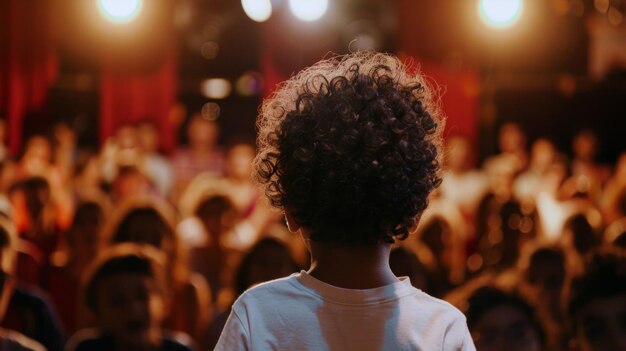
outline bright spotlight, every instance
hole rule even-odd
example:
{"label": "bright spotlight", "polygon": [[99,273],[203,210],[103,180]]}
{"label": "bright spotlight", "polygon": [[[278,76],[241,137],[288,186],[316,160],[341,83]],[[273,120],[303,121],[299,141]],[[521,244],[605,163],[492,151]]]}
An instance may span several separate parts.
{"label": "bright spotlight", "polygon": [[513,25],[520,17],[522,9],[522,0],[480,0],[478,8],[481,19],[489,26],[497,28],[504,28]]}
{"label": "bright spotlight", "polygon": [[223,99],[229,96],[232,90],[232,85],[228,80],[221,78],[212,78],[210,79],[205,79],[201,84],[201,91],[204,96],[208,98],[215,99]]}
{"label": "bright spotlight", "polygon": [[313,21],[317,20],[323,16],[326,11],[328,7],[328,0],[289,0],[289,6],[292,12],[295,16],[301,20],[306,21]]}
{"label": "bright spotlight", "polygon": [[110,21],[120,23],[126,23],[136,18],[141,10],[142,6],[142,0],[98,0],[98,7],[105,18]]}
{"label": "bright spotlight", "polygon": [[254,21],[259,22],[263,22],[267,20],[271,16],[272,10],[271,0],[241,0],[242,6],[247,16]]}

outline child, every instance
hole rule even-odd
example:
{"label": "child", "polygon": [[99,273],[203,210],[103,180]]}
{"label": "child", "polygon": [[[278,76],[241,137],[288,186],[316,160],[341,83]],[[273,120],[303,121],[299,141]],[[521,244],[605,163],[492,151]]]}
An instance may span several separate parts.
{"label": "child", "polygon": [[162,324],[167,314],[166,302],[167,286],[162,256],[152,247],[128,243],[114,246],[105,251],[86,269],[82,283],[85,303],[94,316],[100,331],[81,331],[68,343],[67,350],[82,351],[91,351],[103,350],[111,351],[133,350],[141,351],[174,350],[187,351],[191,350],[188,344],[169,337],[162,328]]}
{"label": "child", "polygon": [[288,81],[262,106],[258,124],[259,153],[255,161],[255,172],[272,204],[284,211],[290,230],[301,234],[311,254],[310,270],[256,286],[246,292],[236,301],[215,350],[395,350],[400,349],[475,350],[463,315],[453,307],[414,288],[408,278],[396,278],[389,266],[390,245],[397,239],[404,239],[414,230],[419,217],[426,207],[430,192],[440,183],[438,157],[442,118],[422,78],[408,73],[406,67],[397,59],[387,55],[365,52],[323,61],[302,72]]}

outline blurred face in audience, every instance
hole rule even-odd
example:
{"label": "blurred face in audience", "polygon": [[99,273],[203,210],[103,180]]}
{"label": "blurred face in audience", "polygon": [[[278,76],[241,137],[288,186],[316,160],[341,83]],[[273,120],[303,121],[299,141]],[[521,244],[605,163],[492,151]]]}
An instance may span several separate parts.
{"label": "blurred face in audience", "polygon": [[526,141],[525,136],[523,132],[517,124],[511,123],[507,123],[500,128],[499,135],[499,146],[501,151],[505,153],[509,153],[524,152]]}
{"label": "blurred face in audience", "polygon": [[210,147],[214,146],[217,142],[219,134],[219,129],[215,121],[211,121],[202,117],[193,117],[192,121],[189,124],[187,131],[190,147]]}
{"label": "blurred face in audience", "polygon": [[139,144],[144,152],[149,153],[154,153],[158,151],[159,147],[159,135],[156,126],[150,123],[142,123],[137,127],[137,131]]}
{"label": "blurred face in audience", "polygon": [[531,153],[531,163],[533,168],[541,172],[545,171],[554,163],[556,156],[556,150],[553,144],[549,140],[545,139],[539,139],[533,143]]}
{"label": "blurred face in audience", "polygon": [[123,273],[104,278],[99,284],[96,316],[102,329],[111,334],[119,345],[136,349],[144,349],[148,345],[158,345],[161,338],[161,324],[164,320],[166,315],[165,301],[155,278],[135,273]]}
{"label": "blurred face in audience", "polygon": [[460,172],[468,168],[470,164],[470,146],[468,140],[462,137],[457,136],[449,139],[446,145],[446,168],[452,172]]}
{"label": "blurred face in audience", "polygon": [[592,300],[578,312],[576,337],[580,351],[593,351],[626,350],[626,293],[610,297]]}
{"label": "blurred face in audience", "polygon": [[583,131],[576,136],[573,142],[573,149],[575,157],[580,160],[590,162],[594,160],[596,154],[597,148],[597,140],[595,136],[592,132],[588,131]]}
{"label": "blurred face in audience", "polygon": [[472,333],[476,347],[478,351],[538,351],[542,349],[541,342],[539,334],[523,312],[512,306],[506,305],[502,305],[493,308],[486,312],[476,323]]}
{"label": "blurred face in audience", "polygon": [[231,148],[228,154],[227,163],[227,172],[230,177],[237,179],[250,179],[252,172],[252,164],[255,154],[255,150],[251,145],[243,144],[239,144]]}

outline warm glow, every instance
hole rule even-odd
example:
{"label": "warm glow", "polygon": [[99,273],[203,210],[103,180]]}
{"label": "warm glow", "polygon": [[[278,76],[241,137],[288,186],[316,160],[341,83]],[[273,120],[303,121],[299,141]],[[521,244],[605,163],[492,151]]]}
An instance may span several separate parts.
{"label": "warm glow", "polygon": [[201,85],[201,91],[204,96],[208,98],[215,99],[221,99],[225,98],[231,94],[232,88],[231,84],[228,80],[220,78],[213,78],[204,80]]}
{"label": "warm glow", "polygon": [[289,6],[293,14],[299,19],[305,21],[313,21],[317,20],[323,16],[326,11],[328,7],[328,0],[289,0]]}
{"label": "warm glow", "polygon": [[482,20],[491,27],[500,28],[508,27],[514,24],[520,17],[522,9],[522,0],[480,0],[478,8]]}
{"label": "warm glow", "polygon": [[270,0],[241,0],[242,6],[247,16],[254,21],[259,22],[263,22],[267,20],[271,16],[272,12],[272,6]]}
{"label": "warm glow", "polygon": [[142,4],[142,0],[98,0],[98,6],[101,12],[109,21],[121,23],[128,22],[136,18],[141,10]]}

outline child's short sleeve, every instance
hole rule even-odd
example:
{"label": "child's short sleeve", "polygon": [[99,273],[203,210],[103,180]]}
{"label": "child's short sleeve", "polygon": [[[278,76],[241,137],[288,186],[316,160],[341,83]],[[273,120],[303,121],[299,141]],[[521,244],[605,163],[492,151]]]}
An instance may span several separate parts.
{"label": "child's short sleeve", "polygon": [[475,344],[474,346],[473,340],[469,331],[467,325],[465,318],[461,316],[461,317],[455,319],[446,332],[444,339],[443,347],[443,351],[476,351]]}
{"label": "child's short sleeve", "polygon": [[230,314],[214,350],[219,351],[234,351],[239,350],[244,351],[250,350],[249,338],[249,334],[237,313],[233,309]]}

